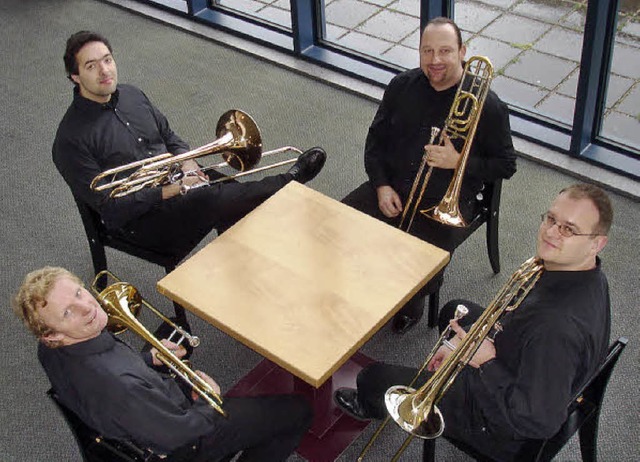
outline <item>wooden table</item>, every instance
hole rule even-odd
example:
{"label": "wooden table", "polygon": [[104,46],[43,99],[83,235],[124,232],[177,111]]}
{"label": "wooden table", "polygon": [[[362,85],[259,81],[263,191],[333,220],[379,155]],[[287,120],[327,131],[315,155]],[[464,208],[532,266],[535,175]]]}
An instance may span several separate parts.
{"label": "wooden table", "polygon": [[[378,329],[449,261],[448,252],[424,242],[296,182],[292,182],[157,283],[159,291],[311,386],[318,389],[341,368]],[[314,426],[316,434],[326,434],[326,423]]]}

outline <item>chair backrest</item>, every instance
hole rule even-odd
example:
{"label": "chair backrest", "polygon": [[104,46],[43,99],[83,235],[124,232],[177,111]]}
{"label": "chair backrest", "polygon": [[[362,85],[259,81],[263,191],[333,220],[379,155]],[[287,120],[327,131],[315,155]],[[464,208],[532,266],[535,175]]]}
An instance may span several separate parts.
{"label": "chair backrest", "polygon": [[126,441],[118,441],[102,437],[99,433],[87,425],[72,411],[59,401],[53,389],[49,389],[47,393],[65,419],[74,436],[84,462],[152,462],[160,459],[149,451],[138,447],[134,443]]}
{"label": "chair backrest", "polygon": [[559,431],[552,438],[539,442],[535,456],[533,454],[526,460],[533,460],[537,462],[550,461],[572,437],[575,433],[579,432],[581,451],[583,461],[595,461],[597,456],[597,434],[600,411],[606,389],[614,368],[628,342],[628,338],[620,337],[610,347],[607,355],[596,371],[578,391],[568,406],[569,411],[567,419]]}
{"label": "chair backrest", "polygon": [[[169,271],[175,267],[178,262],[178,258],[174,255],[161,253],[156,251],[145,248],[137,244],[128,241],[109,232],[103,223],[99,214],[83,201],[76,197],[74,197],[77,206],[82,220],[89,243],[96,273],[106,268],[106,258],[95,253],[100,253],[104,256],[104,246],[111,247],[150,262],[160,265]],[[96,262],[96,257],[100,258]],[[101,266],[99,269],[95,266]]]}

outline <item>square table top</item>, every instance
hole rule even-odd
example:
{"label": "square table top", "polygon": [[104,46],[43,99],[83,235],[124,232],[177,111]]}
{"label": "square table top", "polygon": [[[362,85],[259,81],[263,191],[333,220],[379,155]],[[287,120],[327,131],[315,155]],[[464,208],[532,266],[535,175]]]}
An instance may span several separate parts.
{"label": "square table top", "polygon": [[157,287],[161,293],[313,386],[319,387],[449,261],[449,253],[358,211],[296,182],[291,182],[281,190],[158,282]]}

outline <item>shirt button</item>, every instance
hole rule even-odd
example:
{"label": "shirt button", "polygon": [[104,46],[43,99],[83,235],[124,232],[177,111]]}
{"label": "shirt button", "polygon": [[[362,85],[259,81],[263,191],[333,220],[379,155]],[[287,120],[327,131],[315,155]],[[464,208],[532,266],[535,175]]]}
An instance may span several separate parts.
{"label": "shirt button", "polygon": [[125,126],[130,126],[130,123],[128,122],[124,123],[127,125]]}
{"label": "shirt button", "polygon": [[140,144],[142,142],[142,138],[138,138],[137,140]]}
{"label": "shirt button", "polygon": [[482,427],[481,430],[482,432],[486,432],[487,431],[486,427]]}

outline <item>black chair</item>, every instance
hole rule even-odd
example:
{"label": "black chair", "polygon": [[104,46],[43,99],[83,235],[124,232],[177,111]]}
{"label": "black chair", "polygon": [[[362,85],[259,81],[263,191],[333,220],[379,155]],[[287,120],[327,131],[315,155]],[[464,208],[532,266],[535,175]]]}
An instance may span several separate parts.
{"label": "black chair", "polygon": [[[152,263],[162,266],[168,275],[177,265],[180,260],[174,255],[160,253],[156,251],[143,248],[124,239],[110,234],[104,225],[98,213],[87,204],[78,198],[74,197],[84,226],[89,245],[94,268],[95,274],[107,269],[105,246],[110,247]],[[184,308],[174,302],[175,318],[176,322],[189,331],[189,326]],[[98,284],[99,289],[103,289],[106,284],[106,276]]]}
{"label": "black chair", "polygon": [[[621,337],[609,347],[608,355],[593,375],[574,397],[568,407],[568,417],[559,431],[551,438],[544,440],[530,440],[525,443],[516,460],[524,462],[547,462],[552,460],[577,431],[579,435],[580,449],[583,462],[595,462],[597,458],[597,439],[599,419],[605,391],[613,370],[628,341],[626,337]],[[457,440],[447,439],[457,448],[479,461],[484,462],[495,462],[494,460],[479,453],[467,445]],[[435,461],[435,439],[424,440],[423,462],[431,462]]]}
{"label": "black chair", "polygon": [[[502,184],[502,179],[499,179],[494,182],[485,184],[479,199],[479,212],[470,223],[465,230],[467,232],[465,239],[475,232],[482,224],[486,223],[486,241],[489,258],[494,274],[498,274],[500,270],[499,239],[499,212]],[[439,286],[438,289],[429,294],[428,323],[429,327],[434,327],[437,325],[439,306]]]}
{"label": "black chair", "polygon": [[140,448],[131,442],[115,440],[102,437],[99,433],[87,425],[72,411],[59,401],[53,389],[49,389],[47,393],[65,419],[74,436],[84,462],[151,462],[160,461],[161,459],[149,450]]}

